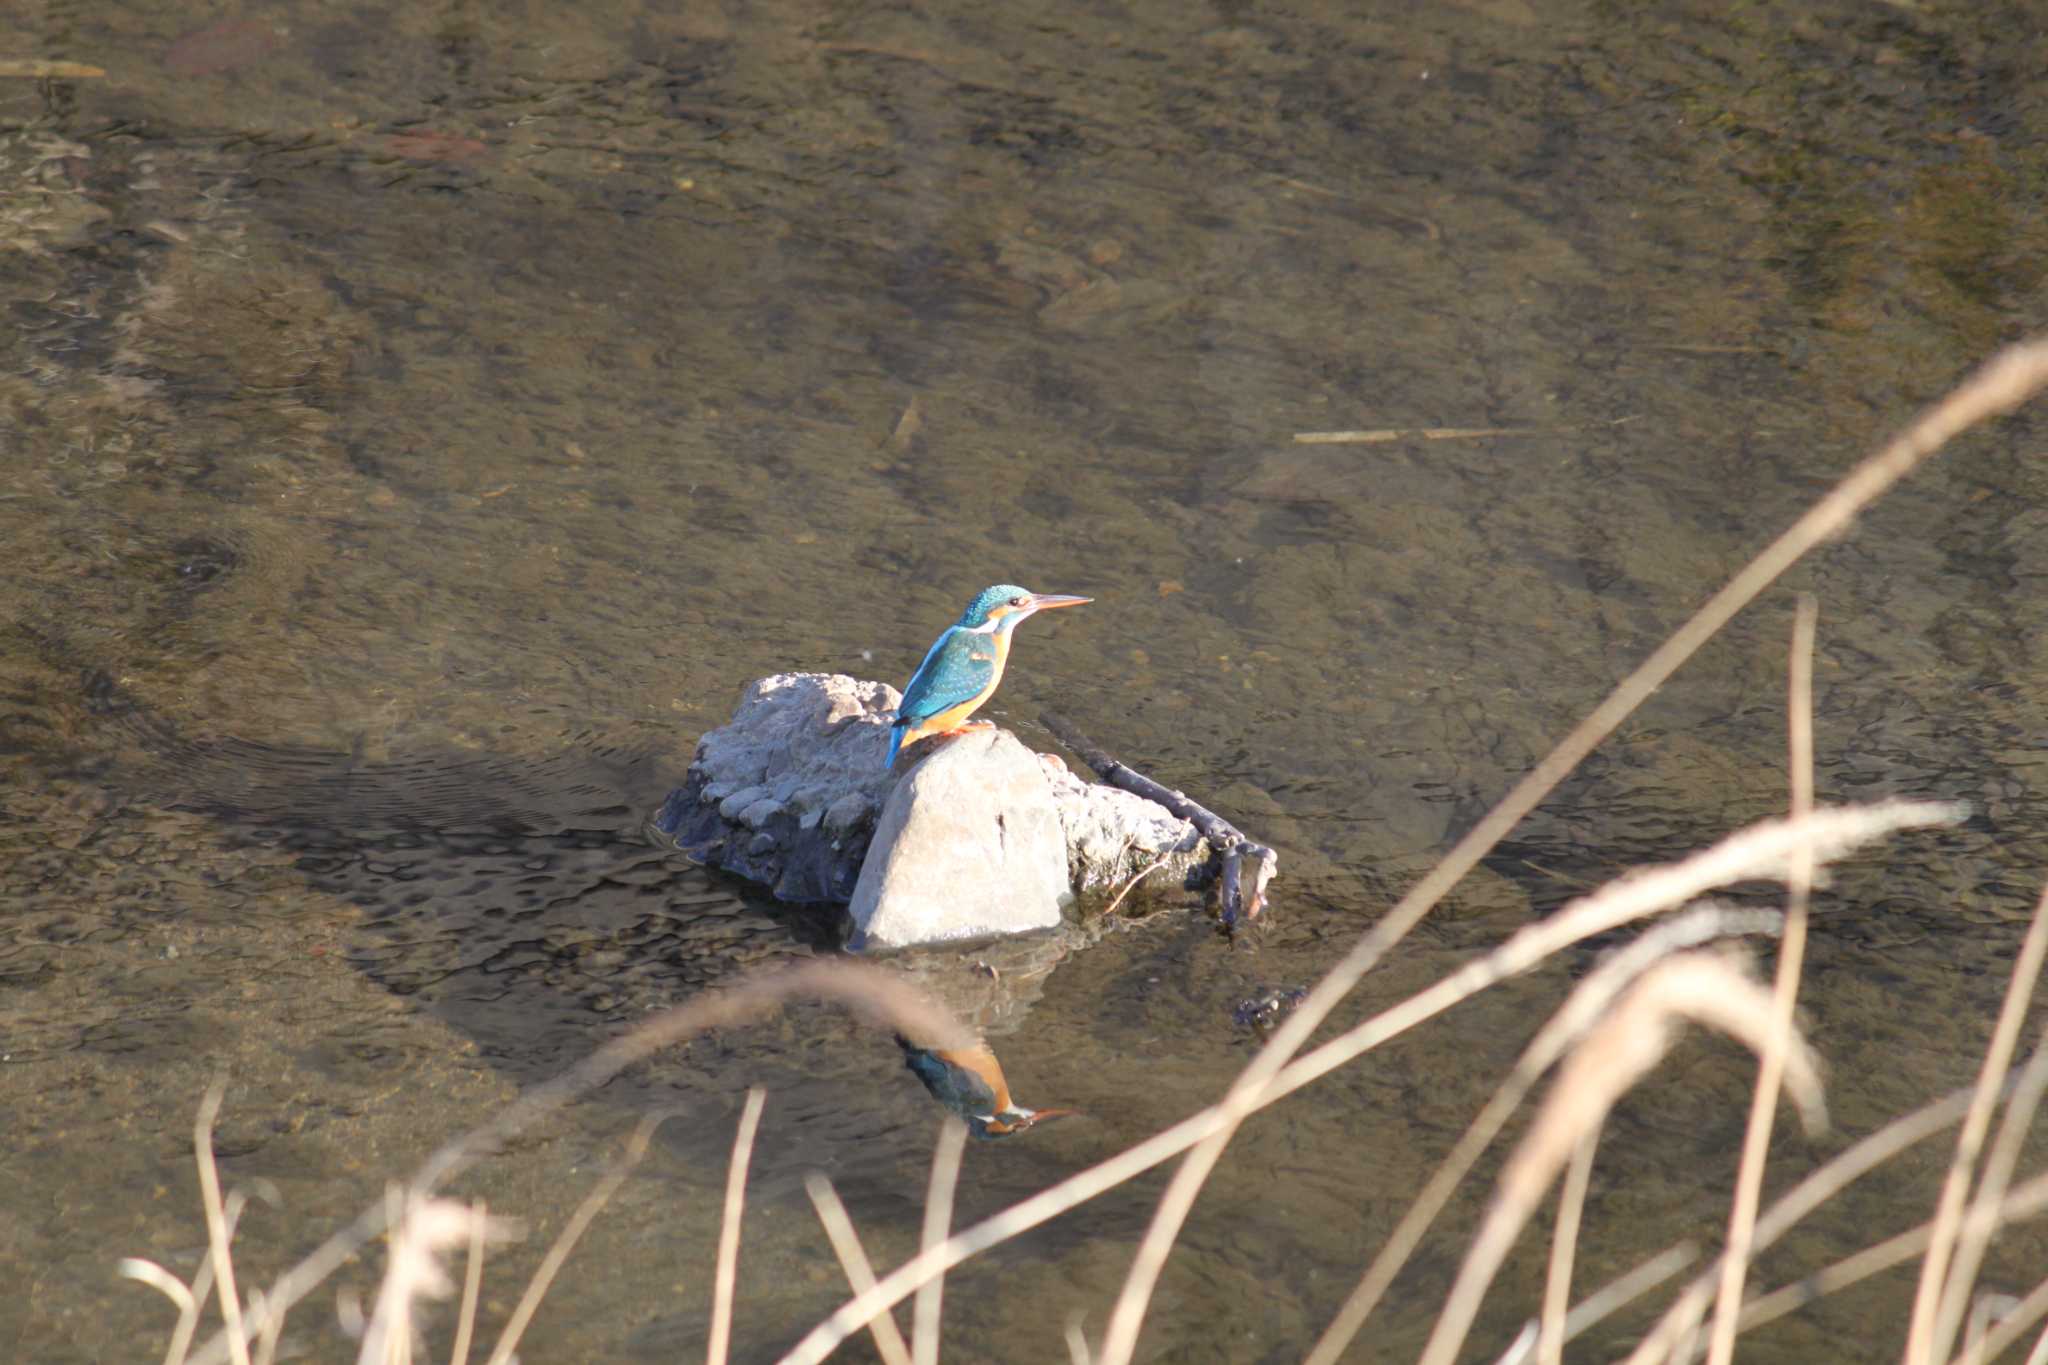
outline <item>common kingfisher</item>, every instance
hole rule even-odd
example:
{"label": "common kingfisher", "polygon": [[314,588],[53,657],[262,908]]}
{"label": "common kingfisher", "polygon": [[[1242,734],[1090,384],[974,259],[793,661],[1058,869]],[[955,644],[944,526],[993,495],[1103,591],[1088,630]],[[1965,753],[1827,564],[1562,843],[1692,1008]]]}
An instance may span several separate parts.
{"label": "common kingfisher", "polygon": [[991,697],[1002,679],[1015,626],[1039,610],[1089,603],[1088,597],[1033,593],[1014,585],[995,585],[984,590],[974,598],[958,621],[939,636],[904,690],[892,730],[886,765],[892,767],[902,746],[969,727],[969,717]]}
{"label": "common kingfisher", "polygon": [[984,1044],[960,1049],[928,1049],[917,1046],[899,1034],[896,1039],[905,1056],[905,1063],[939,1103],[965,1120],[973,1137],[991,1139],[1012,1135],[1045,1121],[1078,1113],[1070,1109],[1029,1109],[1013,1103],[998,1060]]}

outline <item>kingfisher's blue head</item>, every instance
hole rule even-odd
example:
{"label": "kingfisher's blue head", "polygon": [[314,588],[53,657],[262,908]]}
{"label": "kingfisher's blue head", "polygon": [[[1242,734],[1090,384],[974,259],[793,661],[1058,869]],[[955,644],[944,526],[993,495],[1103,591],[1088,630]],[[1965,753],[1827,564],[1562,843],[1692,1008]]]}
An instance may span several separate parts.
{"label": "kingfisher's blue head", "polygon": [[1036,594],[1016,585],[1000,584],[983,590],[971,601],[958,624],[967,629],[979,631],[990,630],[1007,635],[1020,622],[1039,610],[1083,604],[1093,600],[1089,598],[1054,594]]}

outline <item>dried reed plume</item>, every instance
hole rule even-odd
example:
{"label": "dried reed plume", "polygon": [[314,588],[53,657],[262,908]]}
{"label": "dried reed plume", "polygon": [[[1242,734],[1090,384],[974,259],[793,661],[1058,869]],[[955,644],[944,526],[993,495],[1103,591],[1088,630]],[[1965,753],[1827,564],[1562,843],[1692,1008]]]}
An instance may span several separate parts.
{"label": "dried reed plume", "polygon": [[[1695,951],[1670,956],[1643,974],[1616,1003],[1609,1015],[1570,1052],[1550,1095],[1502,1173],[1499,1188],[1422,1357],[1423,1365],[1450,1365],[1478,1309],[1482,1295],[1519,1232],[1575,1148],[1595,1136],[1615,1102],[1666,1055],[1672,1041],[1674,1024],[1685,1019],[1723,1031],[1761,1053],[1769,1043],[1770,994],[1721,954]],[[1785,1080],[1812,1129],[1825,1123],[1817,1064],[1802,1040],[1793,1039],[1786,1053]]]}

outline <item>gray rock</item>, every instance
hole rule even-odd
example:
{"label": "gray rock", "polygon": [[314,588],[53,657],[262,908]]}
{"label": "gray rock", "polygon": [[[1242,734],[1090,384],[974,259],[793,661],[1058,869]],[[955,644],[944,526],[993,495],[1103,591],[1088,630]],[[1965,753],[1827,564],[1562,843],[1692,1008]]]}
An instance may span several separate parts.
{"label": "gray rock", "polygon": [[1205,885],[1211,871],[1212,846],[1190,824],[1151,800],[1102,784],[1085,782],[1054,757],[1042,756],[1067,839],[1071,884],[1078,895],[1114,894],[1157,861],[1161,866],[1146,875],[1146,889],[1195,889]]}
{"label": "gray rock", "polygon": [[[1187,823],[1133,794],[1082,780],[1052,756],[1035,756],[1007,733],[980,730],[934,747],[930,756],[894,773],[882,767],[898,695],[893,688],[840,675],[783,673],[748,686],[730,723],[703,735],[683,786],[672,792],[648,826],[654,839],[705,862],[767,885],[786,902],[853,902],[885,804],[904,804],[888,843],[913,822],[911,805],[934,804],[934,810],[915,812],[917,826],[942,831],[915,844],[939,858],[956,841],[966,857],[1006,859],[1017,851],[1005,846],[1046,830],[1062,848],[1058,889],[1043,867],[1023,875],[1006,914],[993,904],[954,913],[891,911],[883,932],[856,941],[910,943],[1044,927],[1058,921],[1058,906],[1077,896],[1103,903],[1165,854],[1135,893],[1143,901],[1202,887],[1209,877],[1210,849]],[[897,883],[939,886],[938,896],[959,900],[969,886],[992,896],[1008,874],[982,862],[971,883],[950,859],[921,870],[906,862],[887,871]],[[973,754],[992,759],[1002,777],[964,768]],[[1022,803],[1014,810],[989,800],[991,789]],[[929,779],[917,776],[946,755],[954,755]],[[905,932],[937,932],[938,939],[899,937]],[[865,914],[880,908],[879,890]]]}
{"label": "gray rock", "polygon": [[1072,900],[1065,833],[1048,777],[1036,754],[1004,730],[978,729],[948,741],[916,764],[891,793],[877,826],[848,909],[856,928],[848,946],[860,949],[895,948],[1056,928],[1062,923],[1062,908]]}
{"label": "gray rock", "polygon": [[650,824],[655,838],[701,861],[768,885],[779,899],[795,902],[846,902],[852,895],[872,831],[895,780],[884,766],[889,726],[900,698],[894,688],[841,675],[800,673],[769,676],[748,686],[730,723],[703,735],[683,786],[672,792]]}

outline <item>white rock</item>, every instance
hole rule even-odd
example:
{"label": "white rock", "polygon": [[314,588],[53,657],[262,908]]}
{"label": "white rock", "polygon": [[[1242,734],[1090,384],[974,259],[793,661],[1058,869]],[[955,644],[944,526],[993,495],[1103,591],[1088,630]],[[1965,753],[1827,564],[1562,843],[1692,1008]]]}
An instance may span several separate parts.
{"label": "white rock", "polygon": [[848,946],[869,949],[902,947],[1057,928],[1063,907],[1072,900],[1065,835],[1048,780],[1034,753],[1008,733],[994,728],[973,731],[944,743],[912,769],[891,794],[876,828],[849,909],[856,930]]}

